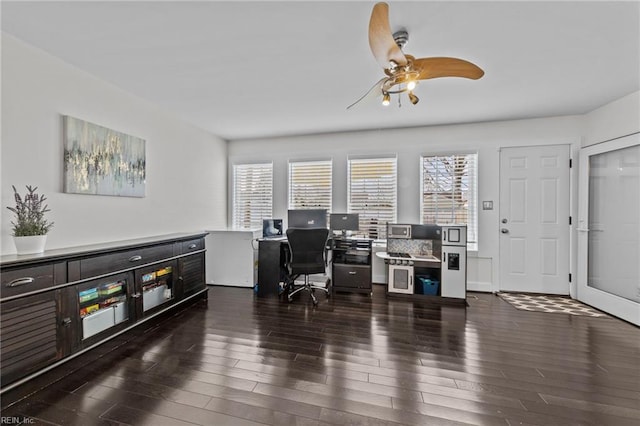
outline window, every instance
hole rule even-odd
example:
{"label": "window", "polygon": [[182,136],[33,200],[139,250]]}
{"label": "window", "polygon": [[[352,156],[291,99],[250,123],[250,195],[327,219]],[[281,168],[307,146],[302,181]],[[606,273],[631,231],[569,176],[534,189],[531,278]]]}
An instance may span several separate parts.
{"label": "window", "polygon": [[272,163],[263,163],[259,164],[241,164],[233,166],[233,215],[232,223],[234,227],[262,227],[262,219],[272,217],[272,198],[273,167]]}
{"label": "window", "polygon": [[348,213],[359,213],[360,230],[366,232],[370,238],[386,238],[386,222],[396,222],[397,214],[397,161],[395,157],[382,158],[348,159]]}
{"label": "window", "polygon": [[332,160],[325,160],[323,161],[303,161],[289,162],[289,182],[288,209],[327,209],[327,213],[331,211],[332,201]]}
{"label": "window", "polygon": [[469,243],[477,243],[477,154],[469,154],[465,155],[433,156],[422,156],[422,186],[421,217],[422,223],[431,223],[446,224],[451,223],[467,225],[467,238]]}

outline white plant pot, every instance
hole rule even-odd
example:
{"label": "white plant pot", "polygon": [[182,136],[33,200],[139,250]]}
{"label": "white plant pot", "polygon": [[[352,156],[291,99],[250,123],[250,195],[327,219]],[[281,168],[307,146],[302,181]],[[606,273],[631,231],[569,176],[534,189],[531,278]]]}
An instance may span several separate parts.
{"label": "white plant pot", "polygon": [[40,253],[44,252],[47,235],[38,235],[36,236],[20,236],[18,237],[14,236],[14,242],[18,255]]}

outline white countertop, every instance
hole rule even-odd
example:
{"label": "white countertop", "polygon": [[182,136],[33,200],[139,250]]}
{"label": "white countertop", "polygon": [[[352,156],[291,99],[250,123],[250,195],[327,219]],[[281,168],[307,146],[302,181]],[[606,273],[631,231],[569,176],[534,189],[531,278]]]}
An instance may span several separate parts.
{"label": "white countertop", "polygon": [[421,255],[411,254],[410,257],[397,257],[391,256],[386,252],[376,252],[375,255],[380,258],[384,259],[407,260],[411,260],[415,262],[429,262],[440,263],[440,259],[432,255]]}
{"label": "white countertop", "polygon": [[235,232],[240,233],[251,233],[262,232],[262,228],[239,228],[230,227],[226,228],[221,228],[209,229],[205,232],[214,233],[231,233]]}

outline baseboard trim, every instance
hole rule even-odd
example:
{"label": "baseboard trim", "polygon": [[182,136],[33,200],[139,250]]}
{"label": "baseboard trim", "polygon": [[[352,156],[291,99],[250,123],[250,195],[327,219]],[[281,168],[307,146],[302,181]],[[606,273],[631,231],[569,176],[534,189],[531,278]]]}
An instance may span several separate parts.
{"label": "baseboard trim", "polygon": [[491,293],[492,291],[492,283],[490,282],[482,282],[468,281],[467,284],[467,290],[469,291],[484,292]]}

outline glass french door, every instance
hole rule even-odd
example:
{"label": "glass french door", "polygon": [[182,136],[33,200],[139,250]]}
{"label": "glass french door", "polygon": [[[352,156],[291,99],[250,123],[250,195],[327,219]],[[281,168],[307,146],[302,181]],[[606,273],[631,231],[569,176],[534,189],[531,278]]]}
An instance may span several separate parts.
{"label": "glass french door", "polygon": [[640,133],[583,148],[580,155],[578,242],[578,299],[588,304],[634,324],[640,325]]}

